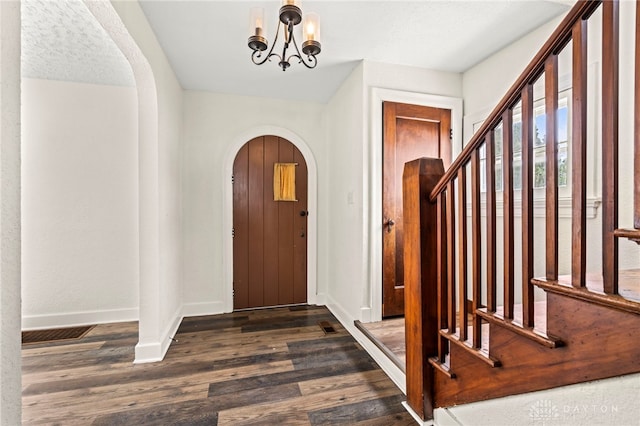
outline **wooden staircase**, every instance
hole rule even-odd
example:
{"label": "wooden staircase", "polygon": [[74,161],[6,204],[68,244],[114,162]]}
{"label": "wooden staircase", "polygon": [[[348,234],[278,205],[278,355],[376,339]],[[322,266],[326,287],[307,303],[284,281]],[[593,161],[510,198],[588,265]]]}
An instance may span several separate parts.
{"label": "wooden staircase", "polygon": [[[618,228],[619,180],[619,158],[619,1],[579,1],[446,172],[439,159],[420,159],[406,164],[403,178],[407,403],[423,419],[433,418],[433,409],[633,373],[640,372],[640,271],[619,268],[619,239],[640,240],[640,7],[636,1],[634,76],[635,87],[633,128],[629,133],[634,135],[634,223],[629,229]],[[589,71],[587,53],[590,41],[587,32],[590,19],[598,19],[601,26],[601,117],[597,117],[601,130],[602,229],[600,238],[587,237],[587,178],[596,172],[587,162],[588,88]],[[571,59],[570,188],[571,205],[570,266],[564,268],[559,261],[559,225],[558,108],[559,57],[568,50]],[[534,172],[540,158],[535,158],[536,126],[534,107],[534,85],[544,83],[545,146],[543,158],[545,186],[535,192],[544,194],[544,218],[534,217]],[[587,266],[587,252],[600,249],[602,256],[602,270],[593,274]],[[535,257],[544,258],[544,277],[534,278]],[[510,165],[514,164],[516,139],[520,148],[521,175]],[[536,235],[546,241],[543,251],[535,247]],[[520,220],[513,214],[519,192]],[[513,112],[518,109],[519,122],[516,126]],[[498,220],[498,203],[503,216]],[[516,251],[516,240],[522,242]]]}

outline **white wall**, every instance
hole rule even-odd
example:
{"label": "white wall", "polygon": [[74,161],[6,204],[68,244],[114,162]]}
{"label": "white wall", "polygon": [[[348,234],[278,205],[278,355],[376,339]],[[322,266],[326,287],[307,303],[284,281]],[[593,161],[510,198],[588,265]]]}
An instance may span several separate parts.
{"label": "white wall", "polygon": [[[232,259],[229,252],[230,245],[225,245],[231,234],[231,228],[223,229],[225,212],[232,207],[223,195],[231,188],[231,176],[224,176],[225,159],[233,160],[238,149],[252,137],[246,136],[257,129],[283,129],[296,135],[309,147],[317,165],[318,175],[318,211],[310,211],[310,221],[314,215],[318,222],[317,271],[318,295],[326,294],[327,246],[330,232],[326,220],[329,209],[327,198],[328,165],[326,159],[326,143],[322,104],[209,93],[205,92],[186,91],[184,95],[184,125],[183,198],[184,292],[185,314],[192,315],[220,312],[231,309],[226,299],[232,287],[231,277],[225,269],[230,267]],[[223,265],[223,259],[230,263]]]}
{"label": "white wall", "polygon": [[[466,71],[462,75],[462,85],[464,97],[465,118],[479,114],[487,116],[519,76],[564,17],[560,16],[528,34]],[[465,131],[464,140],[467,141],[471,136],[470,130],[465,124]]]}
{"label": "white wall", "polygon": [[138,319],[138,285],[137,98],[135,88],[28,79],[22,81],[22,206],[23,210],[22,269],[23,329],[131,320]]}
{"label": "white wall", "polygon": [[364,231],[363,221],[366,210],[366,186],[365,164],[367,160],[365,150],[366,113],[364,79],[364,64],[361,63],[342,84],[326,107],[327,115],[327,125],[326,138],[329,159],[326,172],[328,176],[327,199],[329,205],[328,224],[329,240],[327,265],[328,273],[328,305],[350,325],[354,319],[360,319],[360,308],[363,303],[363,293],[366,289],[366,276],[368,239]]}
{"label": "white wall", "polygon": [[182,238],[181,173],[182,89],[138,2],[123,2],[115,1],[110,4],[87,2],[89,9],[100,18],[102,24],[131,63],[138,91],[139,129],[139,181],[140,201],[139,205],[140,249],[140,339],[136,349],[136,362],[156,361],[162,359],[182,318]]}
{"label": "white wall", "polygon": [[20,2],[0,2],[0,239],[1,243],[0,248],[0,425],[17,425],[21,423],[21,360],[20,331],[21,327],[20,274],[20,232],[20,48]]}

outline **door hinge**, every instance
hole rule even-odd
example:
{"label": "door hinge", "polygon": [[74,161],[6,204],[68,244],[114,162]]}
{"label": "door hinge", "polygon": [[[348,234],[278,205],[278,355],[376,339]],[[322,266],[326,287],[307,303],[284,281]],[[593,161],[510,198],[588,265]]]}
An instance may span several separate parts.
{"label": "door hinge", "polygon": [[235,236],[235,228],[232,228],[232,238],[236,237]]}
{"label": "door hinge", "polygon": [[234,184],[235,182],[235,177],[232,173],[231,179],[231,183]]}
{"label": "door hinge", "polygon": [[450,138],[452,141],[453,137],[453,130],[451,127],[450,132]]}

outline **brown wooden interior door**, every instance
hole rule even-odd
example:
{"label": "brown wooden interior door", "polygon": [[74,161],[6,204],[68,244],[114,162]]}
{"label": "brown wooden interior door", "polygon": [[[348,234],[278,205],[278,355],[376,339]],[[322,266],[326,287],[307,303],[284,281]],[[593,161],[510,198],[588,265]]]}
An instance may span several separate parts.
{"label": "brown wooden interior door", "polygon": [[[233,271],[234,309],[238,309],[306,303],[307,298],[307,166],[302,154],[290,141],[274,136],[263,136],[251,140],[240,149],[234,162],[233,177]],[[273,177],[275,163],[296,163],[295,170],[296,201],[274,201]]]}
{"label": "brown wooden interior door", "polygon": [[383,300],[382,313],[383,317],[404,315],[404,287],[402,193],[402,176],[405,163],[423,157],[442,158],[446,169],[450,165],[451,159],[451,110],[389,102],[383,102],[383,108],[383,239]]}

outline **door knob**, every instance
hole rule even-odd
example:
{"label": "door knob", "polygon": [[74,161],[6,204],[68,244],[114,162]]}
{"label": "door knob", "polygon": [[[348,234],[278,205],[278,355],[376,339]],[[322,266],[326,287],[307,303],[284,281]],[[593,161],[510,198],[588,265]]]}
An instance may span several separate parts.
{"label": "door knob", "polygon": [[390,233],[391,233],[392,228],[395,224],[395,221],[394,223],[393,219],[389,219],[385,224],[387,227],[387,232]]}

